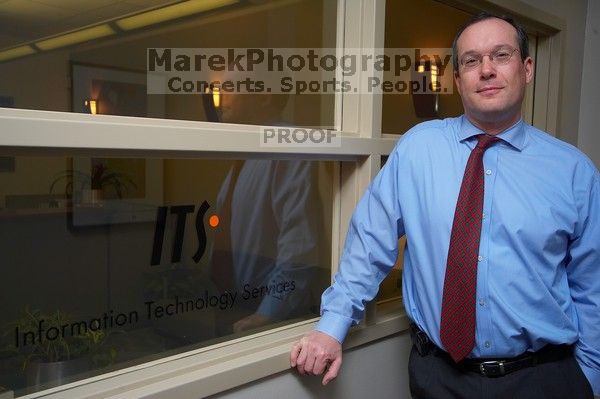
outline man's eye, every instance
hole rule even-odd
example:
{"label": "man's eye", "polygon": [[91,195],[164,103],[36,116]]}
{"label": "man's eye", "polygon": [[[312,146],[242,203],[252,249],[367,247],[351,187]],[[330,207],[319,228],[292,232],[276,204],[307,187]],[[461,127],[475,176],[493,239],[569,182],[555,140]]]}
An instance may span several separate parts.
{"label": "man's eye", "polygon": [[511,53],[503,50],[503,51],[496,52],[493,57],[494,58],[498,61],[505,61],[509,59],[511,55]]}
{"label": "man's eye", "polygon": [[463,65],[467,67],[472,66],[476,66],[478,63],[478,59],[474,57],[469,57],[464,59],[463,60]]}

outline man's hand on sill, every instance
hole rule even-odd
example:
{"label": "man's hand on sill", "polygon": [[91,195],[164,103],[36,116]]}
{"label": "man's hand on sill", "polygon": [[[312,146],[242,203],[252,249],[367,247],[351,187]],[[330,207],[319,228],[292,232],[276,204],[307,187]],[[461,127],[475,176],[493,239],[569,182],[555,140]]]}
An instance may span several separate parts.
{"label": "man's hand on sill", "polygon": [[295,343],[292,348],[290,355],[290,364],[292,368],[297,368],[298,372],[303,375],[320,375],[325,373],[321,384],[326,385],[337,376],[342,364],[342,346],[336,339],[324,333],[317,331],[312,331],[304,336],[301,340]]}

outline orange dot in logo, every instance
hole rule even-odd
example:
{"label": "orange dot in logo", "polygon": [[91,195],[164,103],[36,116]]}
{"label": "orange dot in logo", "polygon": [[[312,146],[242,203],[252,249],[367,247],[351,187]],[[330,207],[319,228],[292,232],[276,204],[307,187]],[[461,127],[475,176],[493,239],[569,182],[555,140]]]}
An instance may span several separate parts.
{"label": "orange dot in logo", "polygon": [[218,216],[216,215],[212,215],[209,219],[209,225],[214,228],[218,226],[219,222],[220,221]]}

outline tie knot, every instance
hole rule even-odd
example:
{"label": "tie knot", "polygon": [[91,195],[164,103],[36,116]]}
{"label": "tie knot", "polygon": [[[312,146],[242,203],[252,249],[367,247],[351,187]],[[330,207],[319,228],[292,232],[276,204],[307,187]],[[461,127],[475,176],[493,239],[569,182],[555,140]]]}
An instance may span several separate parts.
{"label": "tie knot", "polygon": [[478,140],[477,147],[482,149],[484,150],[488,148],[492,143],[500,140],[498,137],[485,134],[481,134],[477,136]]}

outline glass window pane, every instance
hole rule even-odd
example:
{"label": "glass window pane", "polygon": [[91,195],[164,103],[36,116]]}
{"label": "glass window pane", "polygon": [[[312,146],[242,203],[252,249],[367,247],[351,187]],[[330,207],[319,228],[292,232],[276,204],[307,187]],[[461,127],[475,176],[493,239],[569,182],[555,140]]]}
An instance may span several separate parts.
{"label": "glass window pane", "polygon": [[[212,99],[200,93],[186,94],[147,94],[147,51],[154,48],[191,49],[203,54],[202,49],[220,49],[275,48],[280,49],[336,47],[336,1],[287,1],[199,0],[107,1],[81,2],[70,0],[36,1],[22,0],[0,1],[0,106],[44,110],[78,112],[202,121],[220,121],[221,112],[214,112]],[[333,125],[334,95],[328,94],[298,95],[271,95],[281,107],[260,107],[264,99],[245,100],[241,105],[249,110],[243,115],[222,118],[223,122],[259,124],[270,123],[328,127]],[[224,79],[223,73],[217,71],[210,79]],[[266,114],[259,118],[251,117],[254,113]]]}
{"label": "glass window pane", "polygon": [[[375,299],[375,303],[383,303],[383,302],[396,299],[402,296],[402,272],[404,256],[404,251],[406,243],[406,237],[402,236],[398,242],[398,256],[392,269],[380,285],[379,290]],[[380,163],[382,169],[388,159],[388,156],[381,156]]]}
{"label": "glass window pane", "polygon": [[2,339],[0,358],[0,384],[21,395],[124,367],[309,318],[318,316],[321,293],[330,282],[332,208],[335,161],[242,159],[204,159],[115,158],[96,153],[89,156],[64,157],[6,153],[0,155],[11,159],[15,169],[0,173],[0,279],[4,288],[0,291]]}
{"label": "glass window pane", "polygon": [[404,252],[406,244],[406,238],[404,235],[398,242],[399,253],[393,268],[380,285],[379,291],[376,298],[376,302],[381,302],[392,299],[398,298],[402,296],[402,272],[403,268]]}

